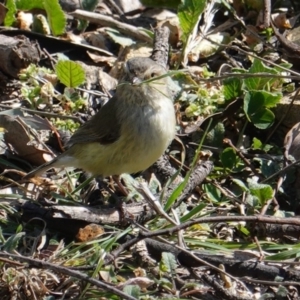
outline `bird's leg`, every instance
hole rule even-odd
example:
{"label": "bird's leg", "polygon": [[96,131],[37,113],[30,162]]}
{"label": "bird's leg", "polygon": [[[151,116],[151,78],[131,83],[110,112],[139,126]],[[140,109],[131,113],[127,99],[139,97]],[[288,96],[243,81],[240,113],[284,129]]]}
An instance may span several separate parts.
{"label": "bird's leg", "polygon": [[120,181],[120,176],[118,175],[113,175],[112,177],[115,182],[119,188],[123,195],[127,197],[129,194],[128,192],[124,186]]}
{"label": "bird's leg", "polygon": [[[121,225],[126,225],[128,224],[128,220],[133,218],[134,217],[130,214],[128,212],[126,208],[126,204],[124,201],[120,201],[118,205],[118,207],[120,211],[120,221]],[[119,188],[122,193],[127,197],[129,194],[125,187],[124,186],[120,181],[120,176],[115,175],[113,176],[112,177],[114,181],[115,181]]]}

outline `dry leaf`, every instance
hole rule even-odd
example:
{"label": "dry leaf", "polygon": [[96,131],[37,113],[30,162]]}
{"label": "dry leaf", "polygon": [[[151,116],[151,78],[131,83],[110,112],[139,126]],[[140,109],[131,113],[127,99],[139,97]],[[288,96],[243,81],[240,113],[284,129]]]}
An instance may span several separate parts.
{"label": "dry leaf", "polygon": [[170,44],[174,47],[176,47],[179,41],[181,33],[181,31],[178,17],[177,16],[166,20],[164,20],[162,21],[157,24],[157,27],[164,27],[164,26],[169,28],[170,32],[169,40]]}
{"label": "dry leaf", "polygon": [[154,284],[155,282],[152,280],[146,277],[135,277],[130,279],[125,282],[118,285],[118,288],[122,288],[121,289],[128,285],[138,285],[144,292],[146,289],[146,288]]}
{"label": "dry leaf", "polygon": [[111,40],[105,32],[101,32],[104,30],[102,28],[95,32],[88,32],[83,34],[83,35],[87,42],[91,45],[95,47],[109,51],[110,51],[109,47],[107,47],[111,44]]}
{"label": "dry leaf", "polygon": [[105,63],[109,66],[112,67],[115,63],[117,59],[116,57],[106,56],[100,55],[87,51],[87,53],[92,60],[96,63]]}
{"label": "dry leaf", "polygon": [[80,228],[79,231],[76,236],[77,240],[81,242],[86,242],[94,239],[104,234],[105,231],[104,231],[103,227],[97,224],[92,223],[82,228]]}
{"label": "dry leaf", "polygon": [[243,41],[245,41],[249,46],[253,46],[260,42],[261,42],[261,38],[260,40],[258,36],[258,31],[256,27],[252,25],[248,25],[247,27],[246,25],[246,32],[244,33],[242,33]]}
{"label": "dry leaf", "polygon": [[200,37],[196,38],[195,45],[192,49],[188,55],[188,57],[189,61],[196,62],[198,61],[200,57],[205,58],[213,55],[218,51],[222,50],[224,46],[220,44],[222,44],[226,45],[230,40],[230,36],[229,33],[223,32],[224,33],[220,33],[212,34],[207,36],[208,39],[202,39],[202,37]]}
{"label": "dry leaf", "polygon": [[[40,165],[53,158],[53,156],[47,151],[37,148],[41,145],[33,145],[30,137],[28,133],[30,131],[26,128],[26,124],[24,121],[22,122],[20,117],[13,117],[6,115],[0,115],[0,126],[5,128],[5,132],[4,136],[5,142],[9,144],[14,150],[18,155],[18,156],[35,165]],[[42,119],[41,117],[35,116],[36,119]],[[26,118],[22,118],[22,120],[26,120]]]}
{"label": "dry leaf", "polygon": [[292,28],[292,27],[289,21],[286,17],[286,13],[275,13],[277,14],[272,14],[272,16],[271,16],[275,26],[280,29],[288,29]]}
{"label": "dry leaf", "polygon": [[23,11],[19,11],[17,15],[17,19],[18,27],[23,30],[30,30],[30,28],[33,23],[33,15],[30,13],[24,13]]}

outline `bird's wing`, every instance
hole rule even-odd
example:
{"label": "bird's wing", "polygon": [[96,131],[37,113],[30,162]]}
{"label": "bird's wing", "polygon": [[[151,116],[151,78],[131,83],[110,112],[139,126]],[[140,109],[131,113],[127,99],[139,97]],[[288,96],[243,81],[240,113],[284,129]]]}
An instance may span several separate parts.
{"label": "bird's wing", "polygon": [[68,143],[69,147],[75,144],[85,143],[98,142],[101,144],[109,144],[115,142],[120,136],[120,129],[121,131],[119,120],[117,119],[116,112],[118,103],[117,102],[117,98],[114,96],[88,121],[83,125],[73,134]]}

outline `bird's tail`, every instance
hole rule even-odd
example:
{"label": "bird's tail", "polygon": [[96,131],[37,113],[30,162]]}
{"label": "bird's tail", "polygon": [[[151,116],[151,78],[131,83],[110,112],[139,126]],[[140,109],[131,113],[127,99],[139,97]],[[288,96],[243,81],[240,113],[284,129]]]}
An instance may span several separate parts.
{"label": "bird's tail", "polygon": [[54,159],[40,166],[33,170],[23,177],[24,180],[29,179],[33,177],[39,176],[45,172],[49,169],[55,167],[60,167],[57,162],[58,162],[57,158],[54,158]]}

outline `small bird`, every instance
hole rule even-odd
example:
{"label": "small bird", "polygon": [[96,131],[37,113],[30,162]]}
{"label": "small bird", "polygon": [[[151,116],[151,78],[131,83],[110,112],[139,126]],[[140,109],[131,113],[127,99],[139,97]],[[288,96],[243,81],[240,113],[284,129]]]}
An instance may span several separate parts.
{"label": "small bird", "polygon": [[101,176],[120,175],[124,173],[134,173],[145,170],[155,162],[164,152],[175,136],[175,113],[169,83],[170,78],[161,76],[166,74],[166,70],[150,58],[136,57],[128,60],[124,65],[124,74],[116,90],[115,94],[95,115],[75,132],[67,144],[67,150],[49,162],[44,164],[27,174],[24,179],[39,175],[51,168],[72,167],[81,168],[95,176]]}

